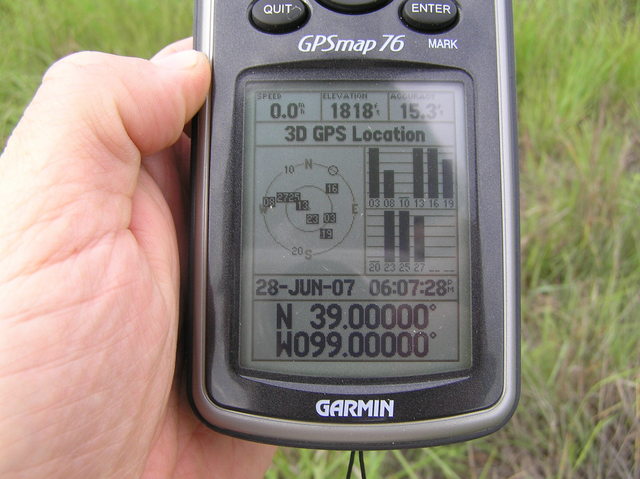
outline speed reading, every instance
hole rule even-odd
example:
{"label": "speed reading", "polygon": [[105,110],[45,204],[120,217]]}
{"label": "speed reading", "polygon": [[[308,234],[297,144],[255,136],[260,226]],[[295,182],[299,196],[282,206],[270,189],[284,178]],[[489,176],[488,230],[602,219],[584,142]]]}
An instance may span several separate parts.
{"label": "speed reading", "polygon": [[283,105],[277,102],[273,102],[270,108],[271,119],[296,119],[300,117],[304,117],[305,109],[304,103],[290,103],[286,105]]}

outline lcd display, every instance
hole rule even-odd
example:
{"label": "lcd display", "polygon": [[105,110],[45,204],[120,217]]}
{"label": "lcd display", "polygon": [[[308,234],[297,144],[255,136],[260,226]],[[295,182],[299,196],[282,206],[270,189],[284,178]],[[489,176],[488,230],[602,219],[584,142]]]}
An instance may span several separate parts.
{"label": "lcd display", "polygon": [[243,369],[300,376],[386,378],[453,372],[470,368],[472,357],[470,292],[469,181],[465,87],[461,82],[367,81],[248,81],[244,88],[244,119],[242,233],[239,362]]}

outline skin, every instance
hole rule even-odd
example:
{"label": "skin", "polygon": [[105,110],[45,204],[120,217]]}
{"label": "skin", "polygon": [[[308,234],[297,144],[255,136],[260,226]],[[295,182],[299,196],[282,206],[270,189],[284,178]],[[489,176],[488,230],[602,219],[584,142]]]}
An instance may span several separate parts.
{"label": "skin", "polygon": [[205,56],[189,50],[189,40],[166,49],[150,61],[95,53],[79,53],[61,60],[51,68],[0,157],[0,401],[0,477],[7,478],[170,478],[262,478],[275,449],[219,435],[203,426],[190,411],[176,367],[180,303],[181,251],[185,236],[185,178],[188,172],[188,138],[182,130],[202,104],[209,87],[210,67]]}

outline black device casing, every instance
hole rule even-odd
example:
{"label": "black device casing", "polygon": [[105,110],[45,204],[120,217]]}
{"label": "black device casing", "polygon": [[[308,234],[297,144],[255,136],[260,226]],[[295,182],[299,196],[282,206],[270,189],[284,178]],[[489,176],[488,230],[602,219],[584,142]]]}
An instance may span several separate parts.
{"label": "black device casing", "polygon": [[[483,436],[503,426],[516,408],[519,392],[519,275],[516,128],[511,6],[509,1],[460,2],[460,19],[450,30],[435,34],[419,33],[405,26],[398,13],[404,1],[394,1],[373,12],[355,15],[341,14],[309,0],[310,18],[302,28],[290,33],[274,35],[258,31],[249,20],[250,2],[241,0],[200,0],[196,2],[196,47],[209,55],[213,65],[213,90],[194,126],[194,145],[190,303],[191,368],[190,391],[194,408],[204,422],[223,432],[252,440],[292,446],[334,449],[382,449],[436,445]],[[238,361],[239,267],[242,190],[243,110],[243,84],[253,80],[452,80],[463,82],[467,101],[470,203],[473,368],[459,373],[395,380],[302,378],[259,374],[239,370]],[[301,38],[311,35],[336,35],[340,38],[384,40],[384,35],[403,35],[404,48],[398,52],[304,52],[299,49]],[[396,406],[395,418],[319,418],[314,409],[315,402],[322,399],[394,399]]]}

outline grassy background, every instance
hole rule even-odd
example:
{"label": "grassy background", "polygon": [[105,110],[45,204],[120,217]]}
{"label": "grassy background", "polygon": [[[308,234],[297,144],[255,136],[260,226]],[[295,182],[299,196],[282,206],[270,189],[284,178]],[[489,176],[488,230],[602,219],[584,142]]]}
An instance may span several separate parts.
{"label": "grassy background", "polygon": [[[516,33],[520,127],[523,270],[522,325],[523,388],[519,410],[506,428],[491,437],[457,445],[418,450],[366,453],[368,476],[375,478],[640,478],[640,2],[636,0],[514,0]],[[149,56],[165,44],[190,34],[192,4],[187,0],[0,0],[0,141],[3,145],[48,65],[58,57],[80,49],[95,49],[128,55]],[[282,449],[266,478],[333,478],[345,476],[347,453]]]}

